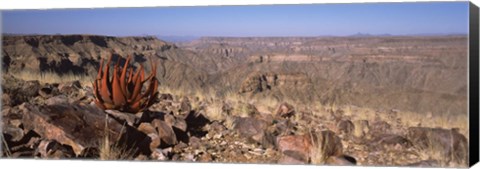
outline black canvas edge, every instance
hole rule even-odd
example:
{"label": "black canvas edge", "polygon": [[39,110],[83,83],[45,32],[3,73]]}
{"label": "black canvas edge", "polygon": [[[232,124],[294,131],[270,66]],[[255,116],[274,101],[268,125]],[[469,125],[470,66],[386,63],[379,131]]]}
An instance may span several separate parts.
{"label": "black canvas edge", "polygon": [[479,157],[479,8],[474,4],[470,1],[469,8],[469,140],[469,150],[470,148],[469,157],[469,163],[470,167],[479,162]]}

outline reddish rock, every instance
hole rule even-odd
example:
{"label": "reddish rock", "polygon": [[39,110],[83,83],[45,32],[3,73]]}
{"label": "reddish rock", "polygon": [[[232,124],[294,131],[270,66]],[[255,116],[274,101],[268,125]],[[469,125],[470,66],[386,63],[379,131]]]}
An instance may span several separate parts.
{"label": "reddish rock", "polygon": [[282,158],[278,161],[278,163],[283,164],[307,164],[310,156],[310,150],[312,149],[311,138],[310,136],[306,135],[290,135],[288,136],[282,136],[278,138],[277,137],[277,142],[278,150],[283,153],[282,154]]}
{"label": "reddish rock", "polygon": [[178,143],[175,133],[171,127],[170,125],[169,125],[164,121],[158,119],[154,119],[152,122],[152,126],[153,126],[157,129],[158,133],[159,136],[162,141],[168,145],[174,145]]}
{"label": "reddish rock", "polygon": [[64,104],[40,106],[38,107],[25,102],[24,104],[20,105],[20,111],[22,112],[25,129],[34,131],[44,138],[46,139],[55,140],[62,144],[71,146],[76,155],[80,155],[86,147],[98,147],[99,140],[94,139],[97,138],[102,138],[105,133],[105,123],[107,123],[108,129],[108,134],[110,138],[119,138],[123,134],[122,125],[110,118],[107,121],[105,114],[99,109],[95,107],[81,104],[72,105]]}

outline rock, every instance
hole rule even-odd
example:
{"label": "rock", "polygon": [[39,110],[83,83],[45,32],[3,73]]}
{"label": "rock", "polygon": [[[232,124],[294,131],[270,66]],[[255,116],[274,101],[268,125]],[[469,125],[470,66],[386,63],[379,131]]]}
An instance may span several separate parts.
{"label": "rock", "polygon": [[159,95],[159,99],[162,101],[173,101],[173,96],[171,94],[167,94],[163,93]]}
{"label": "rock", "polygon": [[54,96],[52,95],[56,95],[60,93],[59,92],[57,88],[52,85],[48,84],[47,83],[44,87],[40,88],[39,92],[38,90],[39,95],[43,97],[44,98],[48,98]]}
{"label": "rock", "polygon": [[458,132],[458,129],[453,128],[453,129],[434,128],[422,127],[409,127],[407,134],[407,138],[412,141],[413,145],[418,148],[424,150],[434,150],[442,156],[438,158],[441,158],[447,162],[454,162],[459,164],[468,165],[468,142],[465,136]]}
{"label": "rock", "polygon": [[24,136],[25,134],[23,129],[7,125],[5,126],[3,126],[2,130],[3,134],[9,135],[12,138],[9,141],[17,142],[21,140]]}
{"label": "rock", "polygon": [[391,134],[384,134],[378,137],[371,142],[375,143],[375,145],[387,145],[392,146],[399,145],[404,148],[408,148],[412,146],[412,143],[407,139],[399,135]]}
{"label": "rock", "polygon": [[136,128],[140,131],[148,135],[149,134],[156,134],[157,132],[155,128],[155,127],[152,126],[152,124],[144,122],[145,123],[142,123]]}
{"label": "rock", "polygon": [[121,112],[117,110],[105,110],[105,113],[109,114],[112,117],[118,120],[131,126],[134,126],[139,119],[135,114]]}
{"label": "rock", "polygon": [[289,136],[284,136],[278,137],[276,141],[277,141],[278,150],[282,153],[282,157],[279,159],[278,163],[283,164],[305,164],[309,163],[310,153],[311,148],[312,150],[311,137],[307,135],[287,135]]}
{"label": "rock", "polygon": [[75,157],[75,153],[73,151],[72,147],[65,145],[63,145],[54,140],[42,140],[38,146],[37,149],[38,153],[40,154],[42,158],[52,159],[56,159],[69,158]]}
{"label": "rock", "polygon": [[164,154],[164,152],[160,149],[156,149],[156,150],[152,152],[151,157],[153,159],[163,161],[168,160],[168,158],[166,154]]}
{"label": "rock", "polygon": [[45,139],[55,140],[62,144],[71,146],[76,155],[80,155],[86,147],[98,147],[99,140],[91,139],[94,138],[102,138],[105,134],[105,125],[107,125],[109,129],[108,136],[111,138],[119,138],[124,134],[125,130],[122,130],[122,125],[111,118],[107,119],[104,113],[98,108],[87,105],[78,104],[74,105],[61,104],[55,105],[35,106],[28,103],[20,104],[20,111],[22,112],[25,129],[33,130]]}
{"label": "rock", "polygon": [[185,120],[181,118],[176,118],[175,116],[168,114],[164,116],[165,122],[169,125],[178,129],[183,132],[186,132],[187,130],[187,124]]}
{"label": "rock", "polygon": [[40,88],[40,84],[39,81],[35,80],[31,81],[26,81],[25,84],[24,83],[22,87],[21,85],[21,91],[18,91],[20,92],[15,94],[21,94],[27,97],[33,97],[38,96],[38,92]]}
{"label": "rock", "polygon": [[[270,131],[276,135],[289,135],[294,133],[295,124],[293,124],[290,120],[286,119],[282,119],[278,121],[276,121],[275,120],[274,125],[270,126],[269,132]],[[272,130],[274,131],[271,131]]]}
{"label": "rock", "polygon": [[178,143],[177,138],[172,128],[167,123],[163,121],[158,119],[154,119],[152,122],[152,126],[154,126],[158,132],[158,134],[161,140],[167,145],[164,146],[169,146],[174,145]]}
{"label": "rock", "polygon": [[332,156],[327,159],[325,163],[327,165],[341,166],[350,165],[356,165],[356,160],[352,157],[344,155],[340,156]]}
{"label": "rock", "polygon": [[187,112],[187,113],[191,111],[192,109],[192,105],[191,107],[190,100],[187,98],[189,97],[183,97],[181,100],[180,106],[180,110],[179,111],[184,113]]}
{"label": "rock", "polygon": [[63,95],[57,95],[59,96],[55,96],[47,99],[45,102],[46,105],[56,105],[65,104],[69,104],[71,101],[67,96]]}
{"label": "rock", "polygon": [[159,135],[155,128],[149,123],[141,123],[137,129],[142,132],[146,134],[150,139],[149,147],[152,152],[156,150],[161,144],[161,140]]}
{"label": "rock", "polygon": [[59,84],[58,89],[61,93],[69,95],[73,93],[79,92],[77,91],[82,88],[80,81],[77,80],[75,81],[64,83]]}
{"label": "rock", "polygon": [[21,104],[21,103],[30,101],[34,97],[38,96],[38,92],[41,86],[40,85],[39,81],[25,81],[17,79],[12,76],[5,75],[4,78],[4,82],[6,83],[2,83],[3,94],[2,97],[2,105],[4,104],[8,106],[15,106]]}
{"label": "rock", "polygon": [[197,137],[193,136],[189,138],[189,145],[194,149],[196,149],[200,147],[201,145],[201,140]]}
{"label": "rock", "polygon": [[281,103],[276,112],[276,115],[282,117],[290,117],[295,115],[295,111],[293,106],[287,103]]}
{"label": "rock", "polygon": [[267,128],[267,124],[265,121],[261,120],[251,117],[240,117],[235,120],[233,124],[233,128],[239,133],[241,137],[247,138],[248,141],[262,144],[265,147],[270,147],[274,145],[276,140],[274,136],[270,133],[266,133]]}
{"label": "rock", "polygon": [[347,120],[343,119],[345,120],[340,120],[337,124],[337,128],[340,133],[347,134],[347,135],[353,132],[351,131],[354,131],[355,127],[353,123],[349,120]]}

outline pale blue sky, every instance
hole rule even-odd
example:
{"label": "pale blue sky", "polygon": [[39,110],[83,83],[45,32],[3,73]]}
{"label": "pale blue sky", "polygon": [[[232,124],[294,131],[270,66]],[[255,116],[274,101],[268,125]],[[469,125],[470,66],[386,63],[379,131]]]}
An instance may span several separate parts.
{"label": "pale blue sky", "polygon": [[284,5],[240,6],[179,7],[131,8],[45,10],[32,10],[2,11],[2,33],[33,34],[94,34],[120,36],[143,35],[184,36],[321,36],[328,35],[341,36],[359,33],[404,35],[409,34],[468,34],[468,2],[422,2],[420,3],[368,3],[346,4]]}

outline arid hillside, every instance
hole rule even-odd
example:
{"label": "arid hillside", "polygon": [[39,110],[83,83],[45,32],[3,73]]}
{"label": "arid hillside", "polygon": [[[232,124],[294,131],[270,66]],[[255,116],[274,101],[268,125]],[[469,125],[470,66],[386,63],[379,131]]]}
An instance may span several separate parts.
{"label": "arid hillside", "polygon": [[210,56],[237,57],[242,58],[235,64],[214,76],[209,84],[216,85],[217,90],[222,89],[262,96],[271,96],[281,99],[287,98],[307,103],[318,101],[324,104],[351,104],[377,108],[394,109],[422,112],[466,114],[467,76],[467,38],[459,36],[447,36],[443,37],[336,37],[310,38],[205,38],[189,43],[181,43],[185,48],[204,55]]}
{"label": "arid hillside", "polygon": [[[142,160],[261,163],[384,166],[434,166],[451,167],[468,166],[467,73],[467,36],[399,37],[256,37],[246,38],[224,37],[207,37],[192,41],[172,44],[153,37],[116,37],[92,35],[27,35],[23,36],[5,35],[2,40],[2,119],[1,156],[11,158],[83,158],[107,160]],[[131,109],[113,109],[105,107],[126,106],[137,108],[139,104],[147,106],[137,112],[123,112]]]}
{"label": "arid hillside", "polygon": [[462,36],[426,37],[337,37],[233,38],[207,37],[187,43],[171,44],[152,37],[111,37],[87,35],[67,35],[63,36],[4,36],[3,53],[4,69],[11,73],[27,71],[82,74],[88,76],[94,74],[101,58],[106,58],[112,53],[123,60],[128,54],[135,55],[136,63],[142,63],[151,56],[159,66],[157,75],[162,85],[186,91],[214,92],[220,96],[233,93],[261,98],[267,96],[280,100],[287,99],[297,102],[331,104],[343,105],[344,104],[409,111],[456,114],[466,114],[467,76],[467,38]]}

